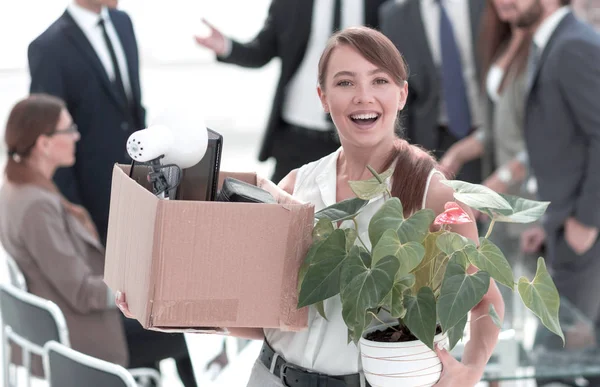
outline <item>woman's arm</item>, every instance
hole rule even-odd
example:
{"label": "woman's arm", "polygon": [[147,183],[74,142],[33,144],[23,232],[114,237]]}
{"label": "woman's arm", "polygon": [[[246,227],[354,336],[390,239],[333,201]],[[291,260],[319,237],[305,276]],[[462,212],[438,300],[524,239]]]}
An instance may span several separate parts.
{"label": "woman's arm", "polygon": [[[489,307],[492,303],[501,320],[504,318],[504,302],[499,290],[494,281],[490,278],[490,285],[488,291],[478,305],[471,310],[470,329],[470,340],[466,343],[461,365],[444,351],[439,351],[444,367],[442,377],[436,387],[461,385],[462,386],[472,386],[480,380],[483,374],[485,366],[489,360],[496,345],[500,330],[488,315]],[[455,201],[453,189],[442,183],[443,178],[439,174],[435,174],[432,178],[426,200],[426,207],[432,209],[437,214],[443,212],[445,203]],[[464,236],[479,244],[478,234],[475,222],[457,225],[452,225],[451,230]],[[458,203],[473,220],[472,210],[462,203]],[[471,266],[468,271],[472,273],[477,272],[477,268]]]}
{"label": "woman's arm", "polygon": [[485,139],[483,129],[479,129],[479,130],[452,145],[445,153],[440,162],[440,167],[446,172],[453,175],[457,175],[465,164],[480,157],[484,154],[485,148],[484,143]]}

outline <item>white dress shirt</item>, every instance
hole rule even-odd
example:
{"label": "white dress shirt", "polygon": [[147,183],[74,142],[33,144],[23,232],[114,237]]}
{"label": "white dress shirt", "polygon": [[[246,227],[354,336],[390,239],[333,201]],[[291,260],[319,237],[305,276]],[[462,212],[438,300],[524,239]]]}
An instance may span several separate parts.
{"label": "white dress shirt", "polygon": [[[474,52],[471,31],[471,24],[469,2],[468,0],[441,0],[451,21],[461,58],[463,73],[472,120],[473,127],[480,126],[483,122],[483,114],[479,96],[479,85],[474,58]],[[421,12],[430,48],[435,63],[440,69],[441,63],[441,45],[439,33],[440,29],[440,9],[436,0],[421,0]],[[439,123],[445,125],[448,121],[445,105],[442,98],[441,105]]]}
{"label": "white dress shirt", "polygon": [[537,51],[539,55],[543,52],[549,41],[552,35],[560,23],[563,19],[570,11],[570,6],[563,6],[557,10],[543,21],[536,31],[533,37],[533,40],[537,48]]}
{"label": "white dress shirt", "polygon": [[99,25],[100,18],[104,19],[106,30],[114,49],[123,83],[128,99],[132,98],[131,84],[130,82],[126,57],[121,42],[113,25],[106,7],[102,7],[100,14],[95,13],[80,6],[73,2],[68,5],[67,10],[87,38],[98,57],[111,81],[115,81],[115,73],[109,51],[103,36],[102,29]]}
{"label": "white dress shirt", "polygon": [[[331,130],[331,124],[327,119],[316,90],[318,82],[318,62],[329,38],[332,34],[334,10],[334,0],[314,0],[311,32],[304,57],[297,71],[288,84],[283,105],[282,116],[285,121],[291,124],[316,130]],[[342,0],[341,17],[341,28],[364,25],[364,0]]]}

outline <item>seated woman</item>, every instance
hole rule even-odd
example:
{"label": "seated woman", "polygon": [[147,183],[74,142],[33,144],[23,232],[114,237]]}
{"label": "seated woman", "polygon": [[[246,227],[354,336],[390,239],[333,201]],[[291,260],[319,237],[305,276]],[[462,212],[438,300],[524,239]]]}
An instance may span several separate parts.
{"label": "seated woman", "polygon": [[144,330],[135,321],[123,319],[114,303],[114,297],[103,281],[104,263],[104,249],[89,215],[83,208],[66,201],[51,180],[57,168],[72,166],[75,160],[75,144],[81,137],[62,100],[42,94],[31,96],[19,102],[13,108],[7,121],[5,140],[9,156],[6,167],[5,181],[0,191],[0,241],[9,255],[13,257],[24,274],[30,292],[57,304],[65,316],[73,348],[89,355],[131,368],[153,366],[161,359],[173,357],[190,363],[188,375],[182,376],[186,386],[196,386],[183,335],[170,335]]}
{"label": "seated woman", "polygon": [[[336,152],[291,172],[279,185],[283,190],[264,184],[263,188],[271,190],[278,201],[288,201],[291,195],[300,201],[313,203],[316,212],[334,203],[354,197],[348,180],[367,180],[372,176],[366,166],[371,166],[380,174],[394,164],[391,186],[391,194],[401,199],[406,216],[424,207],[431,209],[437,214],[442,213],[447,202],[454,201],[454,191],[442,182],[445,177],[438,171],[436,162],[429,154],[399,138],[396,132],[399,114],[407,100],[407,66],[393,43],[381,33],[365,27],[355,27],[336,33],[329,41],[319,62],[317,91],[325,111],[330,113],[342,145]],[[230,334],[264,340],[263,353],[275,352],[291,367],[302,370],[303,380],[294,382],[294,386],[321,385],[325,379],[328,386],[364,386],[358,346],[348,342],[347,329],[341,313],[342,307],[340,296],[325,300],[324,307],[328,319],[323,319],[314,306],[310,306],[308,328],[300,332],[287,332],[275,329],[229,329]],[[487,315],[491,303],[502,318],[504,314],[504,305],[497,286],[492,280],[489,289],[480,303],[471,310],[470,341],[466,344],[461,363],[457,361],[446,351],[438,348],[437,352],[443,364],[443,372],[436,387],[457,386],[474,386],[480,379],[498,339],[499,330]],[[282,376],[261,356],[255,364],[248,387],[280,387],[284,385]],[[383,198],[370,202],[357,219],[358,232],[367,242],[370,217],[383,205]],[[478,243],[478,234],[474,223],[453,225],[452,230]],[[126,315],[130,315],[124,294],[118,294],[117,303]],[[463,206],[465,211],[472,216],[470,208]]]}

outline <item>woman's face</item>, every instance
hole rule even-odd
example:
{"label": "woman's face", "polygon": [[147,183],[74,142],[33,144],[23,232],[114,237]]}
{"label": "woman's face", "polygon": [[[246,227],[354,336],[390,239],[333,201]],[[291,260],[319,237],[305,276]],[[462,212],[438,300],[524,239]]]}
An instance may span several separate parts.
{"label": "woman's face", "polygon": [[54,132],[47,136],[47,145],[46,143],[44,153],[47,157],[47,159],[58,167],[65,167],[72,166],[75,161],[75,145],[80,137],[79,133],[70,115],[66,109],[63,109]]}
{"label": "woman's face", "polygon": [[373,147],[386,140],[394,139],[394,129],[398,111],[404,107],[408,91],[406,81],[402,88],[393,81],[391,76],[367,60],[357,50],[345,45],[340,45],[333,50],[328,63],[324,89],[318,88],[319,95],[325,111],[330,113],[337,129],[342,144],[353,145],[359,147]]}
{"label": "woman's face", "polygon": [[517,10],[511,1],[503,0],[492,0],[493,5],[497,13],[499,18],[502,22],[509,23],[514,22],[517,16]]}

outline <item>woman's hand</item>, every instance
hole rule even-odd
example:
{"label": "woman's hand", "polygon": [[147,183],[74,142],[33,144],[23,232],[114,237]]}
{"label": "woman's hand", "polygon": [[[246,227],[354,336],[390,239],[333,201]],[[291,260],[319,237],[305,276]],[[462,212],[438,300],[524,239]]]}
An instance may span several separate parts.
{"label": "woman's hand", "polygon": [[273,182],[261,176],[257,176],[257,186],[260,188],[269,192],[279,204],[303,204],[303,203],[291,195],[295,181],[296,171],[294,170],[287,176],[277,185]]}
{"label": "woman's hand", "polygon": [[449,173],[455,176],[459,173],[463,166],[468,162],[482,156],[484,152],[484,144],[478,139],[476,134],[474,133],[452,145],[444,154],[439,163],[444,172]]}
{"label": "woman's hand", "polygon": [[483,374],[483,368],[464,364],[456,360],[446,349],[435,346],[436,352],[442,364],[442,371],[440,379],[433,387],[455,387],[453,386],[470,387],[475,386],[480,380]]}
{"label": "woman's hand", "polygon": [[117,306],[126,317],[134,319],[135,318],[130,311],[127,303],[125,293],[121,292],[122,291],[117,291],[115,294],[115,302]]}
{"label": "woman's hand", "polygon": [[527,254],[534,254],[540,252],[542,246],[546,239],[546,234],[542,226],[535,226],[526,230],[521,234],[520,241],[520,245],[521,251]]}

